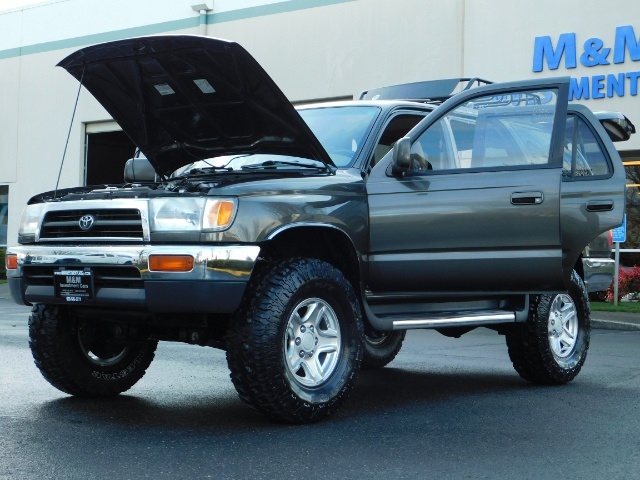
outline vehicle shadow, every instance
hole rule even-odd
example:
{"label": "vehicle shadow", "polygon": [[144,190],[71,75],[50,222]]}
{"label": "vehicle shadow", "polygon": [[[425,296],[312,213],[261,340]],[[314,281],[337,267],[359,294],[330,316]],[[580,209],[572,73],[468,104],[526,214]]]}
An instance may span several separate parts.
{"label": "vehicle shadow", "polygon": [[112,398],[94,399],[75,397],[60,398],[41,405],[39,412],[41,418],[53,419],[69,423],[127,427],[139,429],[163,429],[193,431],[253,430],[264,427],[272,427],[276,424],[242,403],[239,398],[218,398],[207,396],[194,399],[193,397],[171,404],[151,400],[147,397],[138,397],[127,393]]}
{"label": "vehicle shadow", "polygon": [[[460,373],[418,372],[404,369],[387,367],[379,370],[364,370],[359,373],[358,385],[351,397],[348,408],[358,412],[369,410],[377,412],[414,405],[418,405],[426,407],[446,400],[455,398],[461,400],[466,396],[492,395],[507,391],[524,391],[534,387],[530,384],[521,379],[515,372],[503,373],[493,372],[489,373],[475,372]],[[352,404],[359,405],[353,408]]]}
{"label": "vehicle shadow", "polygon": [[[272,421],[241,402],[234,391],[225,391],[222,396],[212,395],[179,397],[168,403],[165,398],[157,401],[127,393],[109,399],[90,399],[75,397],[64,397],[42,404],[39,408],[38,417],[74,424],[88,423],[109,426],[124,426],[137,429],[164,429],[203,432],[274,430],[297,427]],[[533,387],[515,374],[483,373],[458,373],[418,372],[388,367],[383,369],[360,371],[358,383],[347,401],[336,414],[318,425],[329,425],[335,422],[356,422],[371,415],[392,414],[407,410],[423,411],[451,399],[464,403],[466,397],[476,397],[480,395],[497,395],[501,392],[529,390]]]}

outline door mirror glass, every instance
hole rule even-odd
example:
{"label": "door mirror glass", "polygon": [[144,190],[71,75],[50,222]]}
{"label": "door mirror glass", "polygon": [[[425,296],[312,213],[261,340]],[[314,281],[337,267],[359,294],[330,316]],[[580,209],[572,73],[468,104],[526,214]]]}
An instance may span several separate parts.
{"label": "door mirror glass", "polygon": [[411,142],[409,138],[403,137],[394,144],[392,155],[392,174],[397,175],[402,174],[410,169],[411,161],[410,155],[411,149]]}

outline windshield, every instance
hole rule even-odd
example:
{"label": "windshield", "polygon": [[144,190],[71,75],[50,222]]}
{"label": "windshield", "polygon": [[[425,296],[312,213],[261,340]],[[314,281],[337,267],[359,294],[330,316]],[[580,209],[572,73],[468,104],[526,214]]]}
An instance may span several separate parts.
{"label": "windshield", "polygon": [[195,174],[214,171],[231,171],[256,170],[253,167],[267,168],[283,170],[299,169],[304,168],[317,170],[326,168],[321,161],[287,156],[282,156],[270,154],[244,154],[242,155],[227,155],[200,160],[182,167],[175,171],[171,176],[172,178],[187,174]]}
{"label": "windshield", "polygon": [[312,108],[299,110],[300,114],[327,152],[336,166],[340,168],[350,167],[360,150],[372,125],[380,111],[380,107],[368,106],[346,106],[344,107],[328,107]]}
{"label": "windshield", "polygon": [[[299,113],[330,156],[335,165],[339,168],[347,168],[352,165],[360,151],[366,138],[367,134],[380,111],[380,107],[370,106],[345,106],[343,107],[322,107],[302,109]],[[200,170],[232,171],[253,170],[251,166],[275,167],[281,170],[300,168],[305,167],[318,168],[322,167],[322,163],[315,160],[270,154],[245,154],[241,155],[227,155],[201,160],[184,166],[175,171],[170,177],[196,173]]]}

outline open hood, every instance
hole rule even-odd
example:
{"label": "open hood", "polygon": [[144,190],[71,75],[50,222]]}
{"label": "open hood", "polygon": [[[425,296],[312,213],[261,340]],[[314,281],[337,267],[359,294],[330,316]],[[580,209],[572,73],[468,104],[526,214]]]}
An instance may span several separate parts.
{"label": "open hood", "polygon": [[203,159],[224,155],[261,153],[288,155],[318,160],[333,166],[328,154],[280,89],[250,54],[236,43],[207,37],[170,35],[142,37],[100,44],[81,49],[62,60],[59,64],[84,85],[112,116],[146,156],[160,175],[166,176],[181,166]]}

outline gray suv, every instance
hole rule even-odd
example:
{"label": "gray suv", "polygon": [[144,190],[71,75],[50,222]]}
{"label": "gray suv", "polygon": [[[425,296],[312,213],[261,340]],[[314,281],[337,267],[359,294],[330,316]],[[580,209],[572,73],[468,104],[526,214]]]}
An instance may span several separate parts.
{"label": "gray suv", "polygon": [[293,423],[315,422],[334,412],[353,388],[359,368],[382,368],[396,357],[408,329],[429,328],[454,338],[482,325],[505,335],[511,361],[521,377],[539,384],[563,384],[575,378],[585,361],[590,337],[589,306],[582,262],[584,248],[593,238],[622,223],[626,175],[610,137],[627,138],[632,127],[622,118],[609,120],[606,129],[586,107],[567,104],[569,81],[564,78],[481,85],[476,80],[454,95],[459,79],[384,88],[365,92],[359,101],[312,105],[296,110],[255,60],[236,43],[203,37],[159,36],[125,40],[83,48],[59,63],[79,80],[117,121],[146,156],[128,162],[124,184],[80,187],[45,192],[32,198],[24,211],[17,245],[7,250],[7,272],[14,301],[34,306],[29,322],[30,344],[37,367],[53,386],[72,395],[98,397],[120,394],[141,379],[154,356],[157,341],[177,341],[225,349],[232,381],[243,401],[272,418]]}

